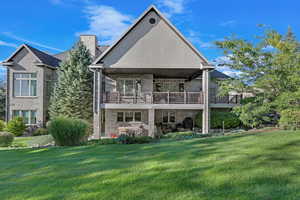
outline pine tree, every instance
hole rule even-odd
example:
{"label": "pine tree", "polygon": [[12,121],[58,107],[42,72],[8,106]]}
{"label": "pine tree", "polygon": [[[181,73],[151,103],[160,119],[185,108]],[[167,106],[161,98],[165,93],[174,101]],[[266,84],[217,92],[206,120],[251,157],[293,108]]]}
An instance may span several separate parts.
{"label": "pine tree", "polygon": [[58,70],[58,80],[54,87],[54,90],[51,97],[49,110],[50,118],[52,119],[58,116],[62,115],[68,117],[83,119],[89,121],[93,120],[92,119],[93,87],[92,72],[89,71],[88,67],[91,63],[92,59],[88,49],[87,49],[82,42],[78,42],[73,48],[70,53],[69,57],[66,61],[62,62]]}

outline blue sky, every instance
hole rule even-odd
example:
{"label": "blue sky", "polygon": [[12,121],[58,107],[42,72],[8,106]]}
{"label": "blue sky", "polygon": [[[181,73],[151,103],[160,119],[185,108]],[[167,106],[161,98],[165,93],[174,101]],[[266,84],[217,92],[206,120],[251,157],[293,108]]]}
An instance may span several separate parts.
{"label": "blue sky", "polygon": [[25,42],[46,52],[55,53],[65,50],[71,47],[78,38],[79,33],[88,33],[97,34],[100,44],[109,44],[113,41],[151,4],[155,4],[186,37],[211,61],[222,57],[222,53],[213,46],[213,42],[221,39],[232,34],[251,40],[257,35],[261,34],[257,24],[266,24],[283,33],[286,32],[288,26],[290,25],[298,37],[300,36],[300,25],[299,21],[300,17],[300,1],[296,0],[251,0],[246,1],[236,0],[211,0],[207,1],[201,0],[132,0],[125,1],[115,0],[12,0],[1,2],[0,23],[0,61],[5,59],[15,50],[17,46]]}

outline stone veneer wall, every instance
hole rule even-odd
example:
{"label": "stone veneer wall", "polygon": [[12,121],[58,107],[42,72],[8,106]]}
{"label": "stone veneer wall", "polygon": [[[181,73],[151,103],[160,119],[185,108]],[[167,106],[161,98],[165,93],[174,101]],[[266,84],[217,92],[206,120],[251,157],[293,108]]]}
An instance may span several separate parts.
{"label": "stone veneer wall", "polygon": [[[105,112],[105,134],[108,138],[112,133],[114,134],[118,134],[118,127],[121,127],[126,126],[124,127],[131,126],[138,126],[143,125],[147,130],[148,128],[148,110],[130,110],[106,109]],[[137,111],[142,112],[142,121],[140,122],[117,122],[117,112],[125,112],[127,111]]]}

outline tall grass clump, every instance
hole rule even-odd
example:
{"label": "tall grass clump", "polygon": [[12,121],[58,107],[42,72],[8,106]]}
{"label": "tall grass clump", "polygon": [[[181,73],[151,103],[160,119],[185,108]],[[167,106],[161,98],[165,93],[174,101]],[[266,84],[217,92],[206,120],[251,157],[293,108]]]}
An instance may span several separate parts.
{"label": "tall grass clump", "polygon": [[49,124],[48,128],[48,132],[52,135],[57,146],[77,146],[82,144],[86,142],[88,137],[88,133],[89,125],[86,121],[79,119],[70,118],[64,117],[57,117],[52,120]]}

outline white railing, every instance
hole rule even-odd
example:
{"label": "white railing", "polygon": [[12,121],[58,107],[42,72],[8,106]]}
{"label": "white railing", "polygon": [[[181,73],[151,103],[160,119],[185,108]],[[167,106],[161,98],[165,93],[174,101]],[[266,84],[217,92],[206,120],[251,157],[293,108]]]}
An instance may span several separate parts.
{"label": "white railing", "polygon": [[202,92],[153,92],[143,93],[138,95],[126,96],[121,95],[119,92],[106,92],[103,99],[105,104],[106,103],[127,104],[203,104],[203,96]]}
{"label": "white railing", "polygon": [[[126,96],[122,95],[118,92],[105,92],[103,99],[104,103],[127,104],[203,104],[203,92],[151,92],[139,94],[139,95],[135,94],[130,96]],[[215,104],[239,104],[242,98],[242,95],[236,95],[222,96],[210,95],[210,103]]]}

